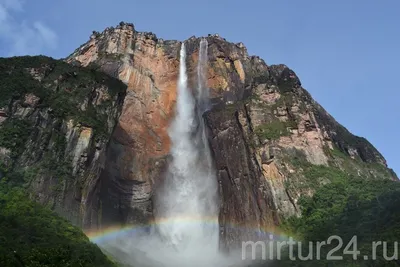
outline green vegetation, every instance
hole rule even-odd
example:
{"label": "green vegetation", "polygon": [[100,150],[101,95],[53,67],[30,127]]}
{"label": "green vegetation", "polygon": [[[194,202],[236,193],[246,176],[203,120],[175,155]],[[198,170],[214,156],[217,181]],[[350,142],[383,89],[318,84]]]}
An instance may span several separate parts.
{"label": "green vegetation", "polygon": [[293,128],[295,126],[295,122],[287,121],[289,122],[282,122],[278,120],[274,120],[274,121],[260,125],[259,126],[255,128],[255,132],[259,138],[264,139],[275,140],[282,136],[286,136],[290,135],[290,133],[289,128]]}
{"label": "green vegetation", "polygon": [[[103,136],[106,122],[107,110],[112,101],[104,101],[102,104],[94,106],[89,100],[84,110],[80,107],[93,96],[95,88],[100,88],[105,86],[106,92],[112,97],[126,90],[126,86],[120,81],[93,69],[74,66],[58,60],[42,56],[26,57],[0,58],[0,108],[9,105],[12,100],[22,99],[25,94],[31,93],[40,98],[40,100],[38,104],[40,108],[51,108],[53,116],[60,118],[69,118],[86,126],[94,128],[95,135]],[[34,70],[41,81],[34,79],[30,71]]]}
{"label": "green vegetation", "polygon": [[[346,150],[350,148],[356,149],[360,157],[364,162],[376,162],[382,159],[382,155],[376,149],[369,141],[362,137],[356,136],[349,132],[346,128],[339,124],[319,105],[315,105],[316,111],[314,114],[317,121],[320,125],[324,125],[327,130],[335,132],[336,134],[332,136],[332,141],[340,147],[342,151]],[[311,99],[311,97],[307,91],[303,91],[304,94],[308,95],[307,98]]]}
{"label": "green vegetation", "polygon": [[[299,190],[303,189],[315,191],[312,196],[302,195],[298,203],[301,209],[302,217],[290,217],[284,221],[282,227],[286,233],[305,244],[302,255],[308,255],[308,242],[327,241],[330,236],[337,235],[343,240],[343,247],[333,255],[340,257],[343,250],[353,237],[357,235],[357,242],[360,255],[372,255],[372,241],[386,241],[388,245],[388,256],[393,255],[393,243],[400,240],[400,183],[386,179],[369,179],[365,177],[359,177],[352,172],[331,166],[314,165],[306,162],[302,154],[291,158],[291,163],[298,171],[295,176],[288,178],[294,180],[287,183],[288,190]],[[358,261],[354,261],[351,255],[344,255],[344,261],[337,261],[315,260],[315,249],[313,261],[298,261],[294,262],[286,260],[276,262],[276,266],[398,266],[395,261],[384,261],[382,246],[377,251],[377,261],[365,261],[362,256],[358,257]],[[332,244],[324,246],[321,251],[321,258],[325,259],[330,250],[338,245],[334,240]],[[338,150],[333,150],[332,154],[341,159],[349,162],[356,161]],[[367,164],[372,168],[383,171],[384,167],[379,164]],[[298,255],[296,250],[294,255]]]}
{"label": "green vegetation", "polygon": [[7,173],[0,181],[0,266],[27,266],[32,267],[87,266],[99,267],[104,266],[115,266],[101,251],[96,245],[92,244],[84,234],[77,228],[73,226],[67,221],[58,216],[53,212],[30,200],[26,193],[18,186],[25,179],[21,173]]}
{"label": "green vegetation", "polygon": [[353,160],[349,155],[342,151],[335,145],[332,150],[327,147],[324,148],[325,154],[330,157],[330,164],[333,165],[340,166],[347,173],[352,175],[372,179],[370,178],[379,179],[391,179],[396,176],[387,168],[382,164],[375,162],[366,162],[361,158],[356,155]]}
{"label": "green vegetation", "polygon": [[[0,162],[0,266],[27,266],[31,267],[42,266],[94,266],[115,266],[81,231],[48,209],[30,200],[27,190],[31,181],[38,177],[45,178],[46,182],[51,181],[49,193],[54,193],[68,179],[73,179],[71,167],[71,159],[65,156],[67,143],[63,121],[71,119],[77,124],[93,128],[96,139],[107,136],[107,121],[115,95],[125,92],[126,87],[123,83],[104,74],[91,69],[78,67],[43,56],[29,57],[0,58],[0,108],[15,111],[14,106],[28,106],[24,102],[25,95],[32,94],[40,99],[34,107],[43,113],[23,116],[13,113],[0,125],[0,146],[11,151],[11,161]],[[95,103],[99,90],[104,98],[103,103]]]}
{"label": "green vegetation", "polygon": [[327,148],[325,151],[326,154],[332,158],[334,158],[346,160],[350,160],[349,155],[348,155],[343,152],[338,148],[335,146],[331,149]]}
{"label": "green vegetation", "polygon": [[272,109],[277,109],[278,107],[289,106],[289,107],[292,106],[293,102],[293,97],[292,93],[282,93],[280,96],[280,98],[276,100],[276,102],[272,105]]}
{"label": "green vegetation", "polygon": [[[372,181],[354,177],[350,179],[336,180],[319,188],[312,197],[301,197],[300,204],[303,215],[299,218],[293,217],[287,220],[284,225],[285,230],[305,244],[309,241],[325,241],[331,236],[336,235],[343,239],[343,250],[353,237],[357,235],[357,245],[361,255],[372,255],[372,241],[386,241],[388,245],[388,256],[394,255],[393,244],[400,239],[400,211],[398,207],[400,203],[400,183],[388,180],[380,181]],[[377,251],[377,261],[365,261],[360,255],[357,262],[353,260],[351,255],[344,255],[344,261],[318,261],[298,262],[294,265],[278,265],[282,266],[398,266],[395,261],[384,261],[383,256],[382,245]],[[333,248],[337,246],[337,241],[322,248],[322,259],[326,258],[327,253]],[[308,247],[304,250],[303,255],[307,255]],[[342,256],[340,251],[333,255]]]}
{"label": "green vegetation", "polygon": [[12,156],[15,157],[23,152],[25,143],[29,137],[30,133],[31,127],[30,123],[24,120],[14,119],[7,119],[2,125],[0,129],[0,147],[4,147],[12,151]]}
{"label": "green vegetation", "polygon": [[333,166],[317,165],[312,164],[307,161],[305,155],[299,151],[295,150],[295,153],[291,155],[287,155],[285,161],[289,162],[297,171],[291,174],[287,174],[289,179],[285,183],[288,190],[298,191],[302,192],[304,189],[306,193],[308,190],[314,191],[326,184],[334,182],[341,182],[343,183],[349,179],[352,179],[353,176],[337,167]]}
{"label": "green vegetation", "polygon": [[99,58],[102,58],[116,60],[121,60],[124,56],[124,54],[120,53],[113,53],[103,52],[99,52],[98,54]]}
{"label": "green vegetation", "polygon": [[[19,174],[19,177],[24,177],[24,183],[29,183],[32,179],[38,175],[51,176],[56,177],[59,181],[71,177],[72,170],[71,161],[68,157],[65,157],[64,153],[66,148],[65,135],[58,133],[56,129],[52,129],[52,131],[48,132],[44,129],[43,139],[49,138],[50,142],[52,145],[51,150],[43,150],[43,155],[38,163],[24,171],[17,170],[9,175]],[[0,128],[0,147],[4,147],[11,150],[11,156],[14,161],[25,151],[31,152],[26,146],[26,143],[33,130],[28,121],[17,119],[10,119],[5,121]],[[3,170],[9,169],[10,170],[14,168],[10,163],[7,169],[5,165]],[[26,175],[27,170],[29,170],[30,174]]]}

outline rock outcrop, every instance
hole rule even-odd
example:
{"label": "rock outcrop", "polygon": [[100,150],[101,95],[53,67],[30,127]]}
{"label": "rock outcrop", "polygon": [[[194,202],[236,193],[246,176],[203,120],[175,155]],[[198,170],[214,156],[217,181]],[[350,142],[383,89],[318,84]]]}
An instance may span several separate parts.
{"label": "rock outcrop", "polygon": [[[47,63],[38,68],[26,67],[23,71],[52,94],[62,90],[66,92],[58,98],[50,97],[52,105],[42,105],[46,94],[41,91],[26,91],[4,103],[0,101],[0,129],[5,129],[14,118],[26,120],[32,132],[23,138],[26,149],[14,160],[15,147],[0,143],[0,160],[7,165],[34,166],[50,152],[48,170],[67,159],[72,163],[69,170],[59,170],[63,174],[73,174],[74,180],[57,181],[58,174],[35,172],[29,186],[33,196],[41,202],[48,204],[72,221],[86,228],[95,228],[118,224],[145,223],[152,219],[152,197],[168,158],[170,143],[167,130],[174,113],[181,42],[158,39],[153,33],[137,32],[132,24],[122,23],[117,27],[105,29],[102,33],[94,32],[89,40],[65,59],[71,70],[53,77],[54,69]],[[393,171],[387,168],[385,159],[367,140],[353,135],[326,112],[301,85],[299,78],[285,65],[268,65],[257,56],[250,56],[242,43],[231,43],[217,35],[208,35],[208,80],[213,106],[204,116],[208,129],[210,146],[213,152],[220,189],[221,206],[219,220],[223,245],[233,246],[236,241],[251,234],[237,229],[275,229],[283,219],[302,214],[298,202],[301,195],[312,195],[319,186],[330,182],[329,168],[337,168],[348,174],[373,179],[398,179]],[[189,84],[192,89],[196,86],[196,68],[199,55],[199,38],[191,37],[186,41]],[[109,87],[96,75],[70,87],[70,81],[82,76],[77,70],[83,73],[101,71],[123,82],[127,88],[125,97],[121,91],[111,94],[118,82]],[[71,103],[73,108],[84,113],[77,113],[63,107],[70,94],[80,98]],[[79,90],[82,86],[88,90],[81,94]],[[234,229],[228,227],[233,224],[242,226]],[[2,75],[7,75],[7,69],[1,69]],[[314,166],[320,171],[308,172]],[[84,72],[82,66],[91,69]]]}
{"label": "rock outcrop", "polygon": [[[244,235],[224,226],[234,223],[249,229],[272,229],[278,225],[282,218],[301,214],[297,202],[302,194],[311,195],[318,183],[309,183],[300,166],[293,160],[319,166],[335,166],[349,173],[368,178],[397,179],[394,173],[388,168],[381,154],[365,139],[353,135],[331,117],[301,86],[301,82],[294,72],[285,65],[268,66],[260,57],[249,56],[243,44],[232,44],[217,35],[208,35],[208,85],[211,91],[213,107],[205,116],[209,131],[210,144],[213,151],[220,185],[221,205],[220,219],[222,240],[226,244],[231,244]],[[107,159],[108,164],[101,175],[108,185],[102,190],[108,206],[103,206],[103,211],[110,220],[106,223],[142,223],[152,217],[152,193],[158,181],[169,150],[167,128],[174,111],[180,42],[159,39],[152,33],[137,32],[131,24],[121,23],[117,28],[108,28],[102,33],[95,32],[87,42],[66,59],[70,63],[78,63],[84,66],[93,66],[123,81],[129,87],[117,128],[113,135]],[[196,68],[198,57],[199,38],[193,37],[186,40],[189,83],[195,89]],[[328,177],[320,177],[319,182],[323,184],[329,181]]]}
{"label": "rock outcrop", "polygon": [[[116,130],[113,135],[107,159],[108,164],[102,174],[107,185],[103,191],[103,195],[107,200],[102,209],[107,215],[106,224],[113,224],[117,221],[131,223],[141,223],[152,218],[152,193],[165,163],[170,144],[167,129],[173,115],[176,98],[176,83],[178,75],[180,41],[166,41],[157,38],[154,34],[137,32],[131,24],[121,23],[117,28],[108,28],[102,33],[94,33],[89,41],[78,49],[66,59],[67,62],[87,66],[96,67],[110,75],[118,78],[126,84],[128,88],[124,106]],[[219,37],[212,37],[209,41],[209,57],[210,63],[208,84],[212,90],[212,95],[216,102],[232,102],[242,99],[245,93],[243,86],[245,82],[245,74],[243,64],[249,64],[251,59],[247,57],[246,49],[240,45],[232,45]],[[187,41],[189,82],[194,89],[198,55],[199,39],[192,37]],[[240,58],[247,59],[242,64]]]}
{"label": "rock outcrop", "polygon": [[105,165],[106,153],[111,133],[113,132],[122,108],[126,87],[123,83],[102,73],[77,67],[45,57],[17,57],[0,60],[1,90],[1,105],[3,119],[0,123],[0,180],[4,175],[12,183],[19,184],[27,188],[32,198],[53,209],[73,223],[82,227],[100,226],[100,173]]}
{"label": "rock outcrop", "polygon": [[[268,67],[268,71],[261,82],[253,80],[251,96],[233,104],[216,107],[205,115],[210,131],[210,143],[214,154],[219,177],[221,197],[220,225],[222,239],[226,245],[231,246],[241,239],[250,240],[255,237],[247,235],[255,233],[238,232],[238,228],[223,227],[231,225],[240,225],[242,229],[261,229],[273,232],[283,219],[301,215],[301,209],[298,203],[301,196],[313,194],[316,189],[332,180],[332,174],[336,169],[341,170],[348,175],[368,179],[398,179],[392,170],[387,168],[384,158],[369,142],[362,138],[353,135],[337,122],[319,105],[311,97],[301,86],[298,78],[290,69],[283,65]],[[316,166],[314,173],[307,172],[310,166]]]}

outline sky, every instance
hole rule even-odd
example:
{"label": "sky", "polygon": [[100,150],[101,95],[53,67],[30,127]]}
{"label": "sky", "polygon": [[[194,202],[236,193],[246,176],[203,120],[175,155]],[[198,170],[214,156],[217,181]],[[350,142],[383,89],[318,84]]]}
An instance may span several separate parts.
{"label": "sky", "polygon": [[150,31],[156,33],[159,38],[185,40],[193,35],[200,36],[216,33],[232,42],[244,42],[250,55],[257,55],[264,59],[267,64],[285,64],[295,71],[304,86],[325,109],[354,134],[367,138],[386,158],[390,167],[400,175],[400,158],[397,153],[400,148],[400,83],[397,79],[400,75],[400,0],[339,0],[333,1],[303,0],[299,1],[291,0],[205,0],[201,1],[183,0],[83,0],[56,1],[52,0],[0,0],[0,56],[43,54],[57,58],[62,58],[67,56],[88,39],[93,30],[102,31],[109,26],[115,26],[121,21],[132,22],[138,31]]}

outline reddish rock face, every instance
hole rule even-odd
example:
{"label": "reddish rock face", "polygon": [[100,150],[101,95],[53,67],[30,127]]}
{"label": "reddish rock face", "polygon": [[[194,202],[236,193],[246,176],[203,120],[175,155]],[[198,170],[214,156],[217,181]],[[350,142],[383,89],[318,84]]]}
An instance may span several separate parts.
{"label": "reddish rock face", "polygon": [[[170,141],[168,135],[168,124],[173,117],[179,66],[179,51],[181,42],[157,39],[153,34],[136,32],[133,25],[126,24],[113,28],[108,28],[102,34],[94,33],[88,42],[75,51],[67,60],[70,63],[78,61],[83,66],[96,66],[105,72],[127,83],[128,89],[121,115],[111,141],[106,166],[102,176],[105,185],[103,189],[104,198],[108,200],[103,203],[103,211],[107,216],[110,224],[117,222],[142,222],[151,218],[151,197],[154,186],[160,178],[160,173],[163,167],[170,148]],[[245,75],[243,65],[240,60],[250,61],[245,48],[238,45],[230,44],[218,37],[210,37],[209,42],[209,57],[210,63],[208,79],[208,84],[211,89],[211,95],[217,102],[226,101],[235,101],[241,99],[244,91]],[[198,58],[199,39],[192,38],[187,41],[189,83],[193,89],[196,83],[196,69]]]}
{"label": "reddish rock face", "polygon": [[90,41],[77,50],[69,57],[68,62],[79,61],[84,67],[94,63],[107,73],[118,78],[127,84],[128,88],[121,116],[112,138],[107,158],[107,164],[101,176],[103,182],[102,193],[104,199],[102,209],[103,214],[108,214],[104,220],[104,224],[111,224],[129,222],[144,222],[151,218],[151,198],[153,186],[163,165],[164,159],[168,153],[170,144],[167,131],[170,120],[173,116],[174,105],[176,97],[176,84],[179,61],[177,55],[180,44],[176,42],[171,42],[164,44],[149,33],[140,33],[135,31],[132,25],[124,25],[115,29],[111,28],[107,29],[101,34],[93,35]]}
{"label": "reddish rock face", "polygon": [[[259,57],[249,56],[243,44],[233,44],[218,36],[208,36],[208,83],[214,108],[205,115],[209,129],[210,146],[213,152],[220,189],[221,206],[219,220],[221,227],[221,240],[226,245],[232,246],[238,240],[249,236],[234,229],[229,229],[228,225],[235,224],[248,229],[274,229],[284,217],[299,214],[298,199],[303,194],[313,194],[312,188],[297,187],[302,181],[301,170],[290,164],[290,159],[300,155],[310,164],[327,165],[334,160],[329,151],[336,148],[366,163],[378,163],[384,165],[384,159],[376,149],[364,139],[354,136],[332,118],[302,87],[295,73],[284,65],[268,66]],[[181,42],[158,39],[154,34],[137,32],[132,25],[123,23],[116,28],[108,28],[102,33],[94,33],[89,41],[74,52],[66,61],[97,68],[123,81],[128,87],[121,116],[110,141],[104,167],[100,179],[102,226],[120,223],[144,223],[152,219],[152,195],[158,183],[162,178],[162,172],[167,160],[170,146],[168,134],[168,125],[174,114]],[[193,37],[185,41],[187,52],[187,65],[190,88],[196,88],[196,71],[200,38]],[[367,168],[361,170],[355,162],[353,168],[359,171],[359,175],[380,176]],[[288,183],[294,185],[288,188]]]}

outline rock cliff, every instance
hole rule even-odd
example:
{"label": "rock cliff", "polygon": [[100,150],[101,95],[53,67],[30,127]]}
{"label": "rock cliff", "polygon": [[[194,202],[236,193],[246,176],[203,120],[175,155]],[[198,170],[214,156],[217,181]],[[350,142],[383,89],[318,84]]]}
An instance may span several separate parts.
{"label": "rock cliff", "polygon": [[123,83],[102,73],[92,70],[70,65],[64,62],[41,56],[39,57],[20,57],[0,59],[0,85],[1,91],[0,109],[0,180],[5,175],[12,183],[26,187],[33,199],[55,210],[73,223],[82,227],[97,226],[100,220],[99,200],[100,171],[104,168],[109,137],[114,130],[123,105],[126,87]]}
{"label": "rock cliff", "polygon": [[[284,65],[268,65],[257,56],[249,56],[243,43],[233,44],[216,35],[208,35],[208,82],[214,107],[205,116],[209,131],[210,144],[213,151],[220,185],[221,205],[220,219],[222,240],[228,244],[244,234],[224,227],[233,222],[248,228],[273,229],[282,219],[292,215],[301,215],[297,201],[302,194],[311,195],[319,185],[329,182],[329,175],[323,172],[312,182],[307,175],[307,166],[321,166],[326,169],[337,168],[347,173],[370,179],[398,179],[393,171],[387,168],[385,159],[367,140],[353,135],[326,112],[301,85],[300,80],[293,71]],[[122,23],[115,28],[108,28],[102,33],[94,32],[89,40],[65,60],[70,63],[77,62],[84,66],[95,66],[106,73],[122,80],[128,87],[127,95],[119,122],[113,135],[107,159],[108,164],[101,175],[108,185],[103,191],[108,204],[103,206],[103,211],[111,221],[107,223],[124,222],[143,222],[151,217],[151,197],[169,150],[167,127],[173,115],[176,92],[180,42],[159,39],[152,33],[137,32],[132,24]],[[188,61],[189,84],[195,85],[195,73],[198,56],[199,38],[191,37],[186,42]]]}
{"label": "rock cliff", "polygon": [[[50,205],[72,221],[86,228],[94,228],[127,223],[144,223],[152,219],[152,197],[167,159],[170,146],[167,129],[174,112],[181,42],[158,39],[153,33],[137,32],[132,24],[122,23],[116,27],[107,28],[102,33],[94,32],[88,41],[66,58],[69,71],[60,73],[46,60],[39,68],[27,65],[17,72],[26,74],[44,87],[43,95],[29,89],[1,103],[4,108],[0,111],[0,128],[4,131],[9,123],[21,123],[31,131],[16,142],[27,149],[13,160],[13,147],[0,142],[0,161],[17,166],[33,166],[42,159],[49,157],[48,166],[37,168],[29,185],[33,196],[41,202]],[[231,43],[217,35],[208,35],[208,80],[213,106],[204,116],[207,125],[210,145],[212,149],[220,186],[221,209],[219,217],[222,243],[229,246],[248,234],[229,227],[233,224],[240,225],[242,229],[275,229],[286,217],[302,215],[298,200],[303,195],[311,195],[321,186],[330,182],[338,171],[352,177],[361,177],[365,179],[397,179],[396,174],[388,168],[382,155],[365,139],[353,135],[322,108],[301,85],[300,80],[292,70],[284,65],[268,65],[257,56],[250,56],[242,43]],[[186,40],[189,83],[194,89],[200,38],[192,37]],[[72,83],[81,73],[96,73],[95,82],[90,79],[78,84]],[[101,71],[123,82],[126,86],[126,96],[122,85],[107,76],[100,79],[97,71]],[[54,171],[74,175],[70,180],[57,180]],[[69,170],[58,170],[57,166],[68,157],[71,164]],[[51,105],[43,105],[46,93],[50,93]],[[2,67],[1,74],[6,76],[11,71]],[[107,81],[115,83],[110,86]]]}

